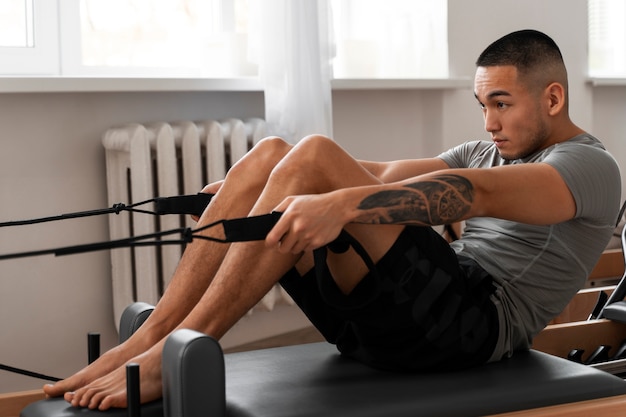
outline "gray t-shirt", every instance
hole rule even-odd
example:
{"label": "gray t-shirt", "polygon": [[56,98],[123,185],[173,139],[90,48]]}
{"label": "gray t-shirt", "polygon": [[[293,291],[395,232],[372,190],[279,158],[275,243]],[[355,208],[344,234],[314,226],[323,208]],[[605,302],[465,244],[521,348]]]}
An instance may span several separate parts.
{"label": "gray t-shirt", "polygon": [[500,321],[499,339],[491,360],[496,360],[512,354],[514,350],[529,348],[535,335],[544,328],[549,321],[560,313],[584,283],[607,244],[615,227],[620,201],[621,185],[619,168],[614,159],[597,139],[586,133],[562,143],[554,145],[526,158],[509,161],[502,159],[492,142],[482,141],[467,142],[439,155],[451,168],[485,168],[513,164],[542,162],[549,164],[557,170],[571,191],[576,204],[576,213],[572,220],[548,226],[538,226],[491,218],[475,218],[467,220],[463,236],[451,245],[457,253],[473,259],[495,279],[496,291],[492,298],[497,308]]}

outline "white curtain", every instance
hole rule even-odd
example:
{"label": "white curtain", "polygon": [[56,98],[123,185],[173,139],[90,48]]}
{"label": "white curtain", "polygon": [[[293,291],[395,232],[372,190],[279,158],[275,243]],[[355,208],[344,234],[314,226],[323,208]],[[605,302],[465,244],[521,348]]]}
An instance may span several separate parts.
{"label": "white curtain", "polygon": [[334,50],[331,39],[331,28],[330,10],[327,0],[251,0],[251,15],[250,51],[252,60],[259,65],[259,76],[264,88],[265,100],[265,118],[268,125],[268,133],[278,135],[292,143],[296,142],[306,135],[317,133],[332,136],[331,71],[331,58]]}

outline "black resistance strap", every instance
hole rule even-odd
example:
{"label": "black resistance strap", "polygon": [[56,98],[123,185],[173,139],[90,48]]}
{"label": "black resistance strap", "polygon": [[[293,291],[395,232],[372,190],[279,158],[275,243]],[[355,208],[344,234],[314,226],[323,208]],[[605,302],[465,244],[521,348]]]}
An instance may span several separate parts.
{"label": "black resistance strap", "polygon": [[[5,227],[30,225],[60,220],[72,219],[107,214],[119,214],[124,211],[155,215],[174,214],[193,215],[200,216],[212,198],[213,194],[198,193],[200,194],[168,197],[159,197],[128,205],[121,203],[116,203],[110,208],[77,212],[28,220],[12,221],[0,223],[0,227]],[[56,256],[81,253],[99,250],[127,247],[176,244],[191,242],[193,231],[187,227],[137,236],[119,240],[57,248],[0,255],[0,260],[51,254]],[[154,211],[138,209],[136,207],[154,202]],[[173,234],[180,234],[182,238],[175,240],[164,240],[160,238]],[[158,239],[153,241],[143,242],[148,239]],[[218,222],[207,227],[215,226]]]}
{"label": "black resistance strap", "polygon": [[[187,228],[180,228],[111,241],[0,255],[0,260],[51,254],[58,256],[116,248],[190,243],[194,239],[201,239],[223,243],[263,240],[278,221],[282,213],[273,212],[268,214],[243,218],[223,219],[195,229]],[[5,227],[36,224],[45,222],[107,214],[116,214],[126,211],[157,215],[170,214],[179,214],[200,216],[214,195],[199,193],[200,194],[157,198],[129,205],[121,203],[114,204],[111,208],[71,213],[35,219],[0,223],[0,227]],[[352,246],[372,272],[375,273],[374,264],[366,251],[358,241],[343,229],[337,239],[329,244],[314,251],[316,273],[320,273],[326,262],[326,248],[335,253],[344,253]],[[32,377],[55,382],[61,379],[49,376],[1,364],[0,369]],[[223,227],[225,237],[223,239],[200,235],[201,232],[219,225]],[[154,211],[136,209],[134,207],[153,202],[155,206]],[[179,233],[180,239],[162,240],[162,237]]]}
{"label": "black resistance strap", "polygon": [[[0,227],[20,226],[62,220],[86,217],[107,214],[118,214],[124,211],[156,215],[171,214],[187,214],[200,216],[214,195],[210,194],[199,193],[194,195],[187,195],[168,197],[160,197],[151,199],[128,205],[121,203],[117,203],[109,208],[69,213],[60,215],[27,220],[0,222]],[[135,207],[147,204],[154,203],[154,211],[136,209]]]}
{"label": "black resistance strap", "polygon": [[39,379],[47,381],[56,382],[60,381],[63,379],[55,377],[42,374],[22,369],[9,366],[8,365],[0,364],[0,370],[2,370],[21,375]]}

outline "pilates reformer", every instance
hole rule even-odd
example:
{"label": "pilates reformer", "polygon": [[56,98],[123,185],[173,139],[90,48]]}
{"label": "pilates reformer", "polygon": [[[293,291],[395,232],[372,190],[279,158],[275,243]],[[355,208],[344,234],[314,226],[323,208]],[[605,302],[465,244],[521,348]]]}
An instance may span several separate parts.
{"label": "pilates reformer", "polygon": [[[188,330],[182,330],[171,335],[164,350],[163,363],[163,400],[141,406],[129,406],[133,413],[138,407],[142,415],[188,416],[205,415],[256,416],[355,415],[468,416],[488,415],[590,400],[605,399],[596,404],[618,403],[626,407],[626,382],[608,372],[535,350],[518,353],[511,359],[463,371],[431,374],[400,374],[378,371],[342,357],[329,344],[321,343],[223,355],[219,344],[208,336]],[[51,399],[33,403],[22,411],[22,417],[56,417],[86,415],[128,415],[127,409],[102,412],[71,408],[63,399]],[[621,301],[626,291],[623,278],[594,319],[596,323],[621,321],[626,303]],[[99,249],[148,244],[143,236],[135,239],[72,247],[51,251],[4,255],[1,259],[50,253],[61,255]],[[120,342],[131,335],[150,313],[152,306],[139,303],[131,306],[123,313],[120,329]],[[224,224],[226,239],[253,240],[245,237],[242,226],[248,219]],[[177,200],[164,199],[157,211],[161,214],[181,212],[180,207],[168,207]],[[184,243],[197,236],[183,229],[181,240],[166,243]],[[270,228],[276,220],[276,214],[259,221]],[[129,369],[129,405],[131,400],[134,369]],[[182,209],[187,214],[198,214],[198,207]],[[262,229],[257,239],[264,238]],[[189,203],[197,198],[187,197]]]}

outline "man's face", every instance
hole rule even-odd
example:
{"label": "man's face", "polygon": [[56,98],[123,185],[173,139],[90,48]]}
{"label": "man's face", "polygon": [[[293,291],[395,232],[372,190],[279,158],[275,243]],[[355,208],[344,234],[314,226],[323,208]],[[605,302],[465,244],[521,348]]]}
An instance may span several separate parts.
{"label": "man's face", "polygon": [[485,130],[489,132],[501,156],[506,159],[516,159],[525,157],[548,146],[549,128],[542,109],[542,103],[538,95],[531,92],[524,83],[519,80],[517,69],[513,66],[491,66],[487,67],[478,67],[475,75],[474,92],[483,112],[485,123]]}

